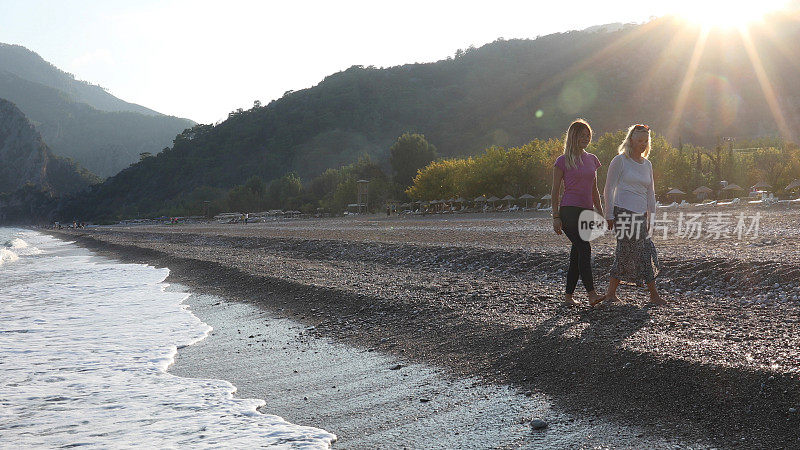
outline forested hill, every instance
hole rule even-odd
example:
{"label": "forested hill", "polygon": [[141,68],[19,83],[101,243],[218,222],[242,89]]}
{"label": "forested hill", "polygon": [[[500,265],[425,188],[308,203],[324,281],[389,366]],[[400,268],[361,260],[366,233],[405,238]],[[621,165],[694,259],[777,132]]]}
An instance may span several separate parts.
{"label": "forested hill", "polygon": [[312,88],[287,93],[280,99],[233,114],[222,124],[198,126],[178,136],[173,147],[118,174],[85,199],[102,210],[117,205],[135,206],[140,212],[163,207],[203,187],[228,188],[255,174],[268,181],[294,170],[307,179],[329,168],[353,161],[362,153],[384,162],[391,143],[404,131],[422,132],[443,156],[474,154],[491,145],[519,145],[538,137],[558,137],[574,117],[586,117],[597,132],[614,131],[642,121],[672,141],[713,146],[721,137],[750,137],[793,133],[800,124],[800,77],[796,76],[795,44],[800,36],[797,22],[775,18],[745,38],[736,31],[715,31],[706,36],[700,29],[667,17],[639,26],[612,27],[555,34],[531,40],[500,40],[432,64],[412,64],[390,68],[354,67],[330,76]]}
{"label": "forested hill", "polygon": [[84,189],[91,184],[98,183],[99,179],[71,160],[53,155],[38,133],[20,110],[12,103],[0,97],[0,194],[9,194],[28,185],[38,190],[46,191],[56,196],[70,193]]}
{"label": "forested hill", "polygon": [[75,79],[73,75],[62,71],[43,59],[37,54],[21,46],[0,43],[0,98],[5,98],[15,103],[31,121],[56,154],[74,159],[100,176],[111,176],[139,159],[139,154],[145,152],[155,153],[169,145],[176,134],[195,124],[190,120],[164,115],[150,109],[118,99],[99,86]]}

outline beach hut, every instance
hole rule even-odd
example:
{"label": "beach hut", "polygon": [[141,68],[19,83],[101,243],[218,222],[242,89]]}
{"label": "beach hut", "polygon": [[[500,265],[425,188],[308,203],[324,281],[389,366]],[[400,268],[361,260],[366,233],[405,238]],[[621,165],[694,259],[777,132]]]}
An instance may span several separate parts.
{"label": "beach hut", "polygon": [[532,199],[536,198],[535,197],[531,195],[526,193],[519,197],[520,200],[524,199],[525,201],[525,207],[527,210],[528,206],[528,200]]}
{"label": "beach hut", "polygon": [[700,201],[705,200],[708,196],[709,194],[713,193],[713,190],[705,186],[700,186],[693,191],[693,193]]}

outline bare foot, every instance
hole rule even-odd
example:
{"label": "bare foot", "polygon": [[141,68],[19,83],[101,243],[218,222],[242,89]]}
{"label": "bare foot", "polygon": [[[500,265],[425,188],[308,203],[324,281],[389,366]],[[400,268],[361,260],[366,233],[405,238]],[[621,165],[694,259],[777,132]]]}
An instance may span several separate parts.
{"label": "bare foot", "polygon": [[596,306],[601,302],[608,298],[608,294],[607,293],[604,295],[597,295],[597,297],[592,299],[591,296],[589,303],[592,307]]}
{"label": "bare foot", "polygon": [[599,294],[595,291],[592,291],[588,293],[588,298],[590,306],[591,305],[593,305],[602,301],[606,298],[604,294]]}
{"label": "bare foot", "polygon": [[661,306],[669,304],[657,293],[655,294],[651,294],[650,297],[650,302],[657,306]]}
{"label": "bare foot", "polygon": [[565,294],[564,299],[565,304],[569,306],[579,306],[582,304],[581,303],[573,298],[573,295],[567,294]]}

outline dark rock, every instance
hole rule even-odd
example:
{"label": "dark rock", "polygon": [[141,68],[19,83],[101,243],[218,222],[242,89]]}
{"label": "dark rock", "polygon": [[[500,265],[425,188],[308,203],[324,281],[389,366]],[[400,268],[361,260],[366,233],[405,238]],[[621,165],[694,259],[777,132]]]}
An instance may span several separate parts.
{"label": "dark rock", "polygon": [[404,366],[400,364],[398,364],[390,368],[390,370],[398,370],[402,368]]}
{"label": "dark rock", "polygon": [[538,430],[543,429],[548,427],[548,423],[541,419],[535,419],[531,421],[531,426],[534,430]]}

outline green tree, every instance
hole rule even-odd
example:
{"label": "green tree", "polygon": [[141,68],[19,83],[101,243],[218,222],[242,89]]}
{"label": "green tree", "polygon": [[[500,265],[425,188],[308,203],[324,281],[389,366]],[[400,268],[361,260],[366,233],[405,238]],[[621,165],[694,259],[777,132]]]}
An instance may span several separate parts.
{"label": "green tree", "polygon": [[416,175],[418,170],[437,158],[437,151],[434,145],[430,144],[422,134],[416,134],[405,133],[390,147],[390,161],[392,169],[394,173],[394,180],[398,183],[404,186],[409,186]]}
{"label": "green tree", "polygon": [[287,209],[294,206],[293,201],[300,196],[303,191],[302,182],[296,173],[291,172],[271,182],[267,190],[267,205],[273,208]]}

